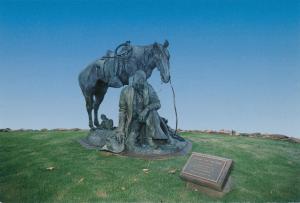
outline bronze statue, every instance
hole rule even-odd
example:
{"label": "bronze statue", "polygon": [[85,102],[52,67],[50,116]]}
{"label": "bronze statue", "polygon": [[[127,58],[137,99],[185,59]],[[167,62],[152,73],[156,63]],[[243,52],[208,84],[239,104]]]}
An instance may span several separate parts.
{"label": "bronze statue", "polygon": [[113,130],[113,120],[111,119],[109,119],[105,116],[107,115],[101,114],[101,117],[102,121],[99,127],[100,129]]}
{"label": "bronze statue", "polygon": [[[97,114],[99,103],[96,102],[94,108],[95,124],[97,128],[91,130],[86,138],[80,140],[80,143],[87,148],[94,148],[111,152],[144,157],[162,156],[184,152],[188,152],[191,147],[190,143],[178,135],[177,132],[170,127],[167,120],[159,115],[157,111],[161,108],[160,101],[154,89],[147,81],[151,74],[153,69],[157,66],[161,73],[162,81],[167,82],[170,80],[169,67],[169,56],[167,50],[168,43],[166,41],[164,45],[155,44],[148,46],[131,46],[129,42],[124,43],[126,44],[121,44],[116,50],[113,55],[110,51],[101,61],[100,65],[94,64],[89,67],[89,71],[85,70],[80,74],[80,79],[82,91],[84,95],[89,94],[94,95],[93,90],[102,97],[101,102],[108,86],[120,87],[126,85],[121,91],[119,103],[119,125],[113,128],[113,121],[104,115],[101,115],[102,121],[101,125],[98,125]],[[87,106],[91,125],[90,105],[87,100]],[[124,55],[128,62],[119,62]],[[93,84],[97,78],[96,86],[84,86],[87,84]],[[116,51],[121,47],[123,48],[120,52]],[[107,88],[103,91],[103,84]]]}
{"label": "bronze statue", "polygon": [[[168,45],[170,44],[166,40],[163,44],[155,43],[150,45],[142,46],[131,45],[129,41],[127,41],[116,48],[114,54],[112,51],[108,51],[107,55],[93,62],[84,69],[79,75],[79,84],[85,99],[89,122],[89,127],[93,129],[94,125],[98,128],[100,127],[98,119],[98,109],[103,100],[108,88],[111,87],[118,88],[129,84],[129,78],[138,70],[143,70],[146,74],[146,78],[150,77],[153,70],[157,67],[160,72],[162,82],[167,83],[170,81],[170,74]],[[94,111],[94,121],[93,123],[92,114],[93,109]]]}

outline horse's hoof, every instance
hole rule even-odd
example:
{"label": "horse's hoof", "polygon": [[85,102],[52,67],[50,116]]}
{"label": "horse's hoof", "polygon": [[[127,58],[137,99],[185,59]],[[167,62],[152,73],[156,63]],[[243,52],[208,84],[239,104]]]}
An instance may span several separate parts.
{"label": "horse's hoof", "polygon": [[98,128],[93,127],[89,129],[91,130],[89,131],[94,131]]}
{"label": "horse's hoof", "polygon": [[91,124],[89,124],[90,129],[94,129],[95,127]]}
{"label": "horse's hoof", "polygon": [[94,124],[96,128],[99,128],[100,126],[101,125],[97,122],[94,123]]}

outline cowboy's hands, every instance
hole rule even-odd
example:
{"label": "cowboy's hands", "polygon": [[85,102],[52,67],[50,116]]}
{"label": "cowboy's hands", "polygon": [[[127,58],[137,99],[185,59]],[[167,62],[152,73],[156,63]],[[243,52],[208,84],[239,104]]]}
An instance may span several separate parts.
{"label": "cowboy's hands", "polygon": [[143,123],[146,122],[147,115],[148,113],[148,109],[147,108],[145,109],[140,113],[139,117],[139,121]]}

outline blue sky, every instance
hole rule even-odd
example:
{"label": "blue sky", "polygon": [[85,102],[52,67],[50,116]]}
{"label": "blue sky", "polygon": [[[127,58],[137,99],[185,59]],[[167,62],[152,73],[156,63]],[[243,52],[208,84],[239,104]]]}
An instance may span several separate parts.
{"label": "blue sky", "polygon": [[[113,49],[119,44],[130,39],[133,44],[144,45],[168,39],[170,43],[171,65],[171,73],[176,92],[179,117],[179,127],[183,129],[233,129],[244,132],[258,132],[281,133],[293,136],[300,136],[300,1],[231,0],[219,1],[210,0],[188,1],[164,1],[0,1],[0,128],[41,128],[72,127],[87,128],[87,117],[84,100],[77,82],[78,73],[89,63],[105,54],[107,49]],[[170,85],[160,84],[159,72],[155,71],[150,80],[160,97],[162,105],[160,114],[169,119],[171,126],[175,127],[175,120]],[[103,103],[100,108],[100,113],[104,113],[118,122],[118,102],[120,89],[109,89]]]}

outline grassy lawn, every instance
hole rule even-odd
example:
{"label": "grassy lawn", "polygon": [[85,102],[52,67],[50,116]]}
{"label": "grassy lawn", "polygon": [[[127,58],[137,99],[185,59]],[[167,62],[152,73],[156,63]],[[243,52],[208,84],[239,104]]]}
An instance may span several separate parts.
{"label": "grassy lawn", "polygon": [[[221,199],[214,199],[202,194],[187,189],[184,182],[179,177],[180,171],[189,156],[177,157],[165,160],[146,160],[117,156],[94,150],[86,150],[77,143],[76,139],[86,136],[86,132],[73,132],[69,131],[61,132],[50,131],[46,132],[18,132],[0,133],[0,202],[95,202],[99,201],[112,202],[178,202],[239,201],[264,202],[277,201],[300,201],[300,144],[256,138],[235,137],[218,135],[196,134],[183,134],[184,137],[193,141],[193,147],[192,151],[210,154],[229,158],[234,160],[234,167],[231,174],[234,182],[233,190]],[[176,174],[168,173],[172,169],[177,169]],[[143,172],[143,168],[149,168],[148,174]],[[47,170],[48,167],[54,167],[54,170]]]}

